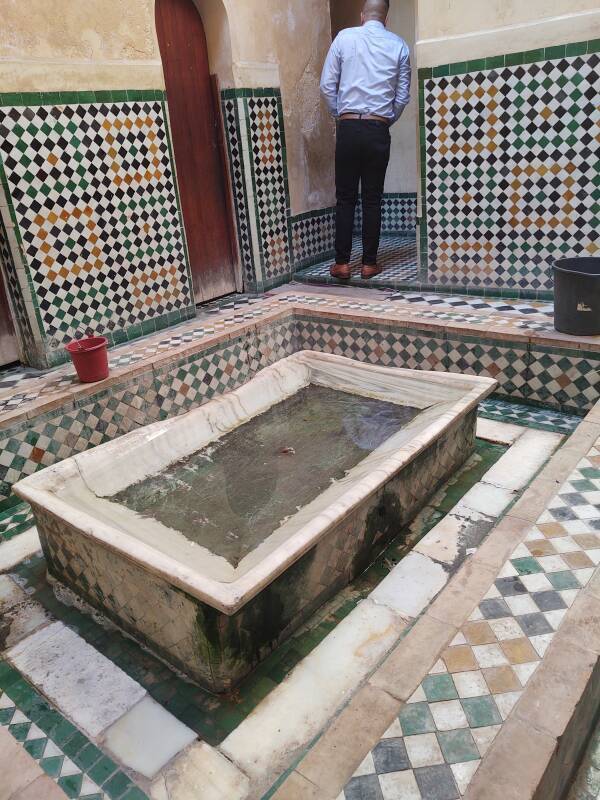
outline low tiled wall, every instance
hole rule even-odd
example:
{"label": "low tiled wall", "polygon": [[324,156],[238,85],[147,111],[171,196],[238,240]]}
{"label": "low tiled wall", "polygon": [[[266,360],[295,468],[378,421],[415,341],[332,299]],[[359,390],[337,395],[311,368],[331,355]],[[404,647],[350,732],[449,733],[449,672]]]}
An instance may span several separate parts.
{"label": "low tiled wall", "polygon": [[493,377],[499,382],[498,396],[580,414],[585,413],[600,396],[600,351],[543,346],[528,338],[497,339],[464,335],[439,326],[408,326],[400,321],[356,318],[347,315],[287,308],[257,324],[250,323],[227,336],[222,334],[202,344],[190,345],[186,351],[163,356],[153,365],[139,366],[109,387],[76,400],[54,401],[52,410],[0,425],[0,511],[18,501],[11,493],[11,485],[37,470],[147,424],[180,414],[242,384],[260,369],[302,348],[333,353],[378,365],[446,371]]}

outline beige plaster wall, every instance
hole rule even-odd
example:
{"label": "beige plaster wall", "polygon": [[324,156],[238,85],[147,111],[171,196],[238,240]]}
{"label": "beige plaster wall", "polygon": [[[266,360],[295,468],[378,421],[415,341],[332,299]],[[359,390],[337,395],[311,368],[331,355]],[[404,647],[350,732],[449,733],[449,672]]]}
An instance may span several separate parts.
{"label": "beige plaster wall", "polygon": [[431,66],[484,57],[597,38],[600,33],[600,3],[596,0],[418,0],[418,35],[417,50],[419,66]]}
{"label": "beige plaster wall", "polygon": [[[328,205],[332,202],[333,170],[333,126],[320,102],[318,87],[321,69],[330,41],[330,20],[328,0],[194,0],[203,16],[212,68],[219,76],[222,86],[257,87],[281,86],[287,138],[292,213]],[[154,0],[0,0],[0,92],[51,91],[87,89],[164,88],[164,83],[154,23]]]}
{"label": "beige plaster wall", "polygon": [[159,88],[163,86],[162,73],[154,27],[154,0],[27,0],[0,0],[0,90],[4,92],[23,91],[53,91],[86,89]]}

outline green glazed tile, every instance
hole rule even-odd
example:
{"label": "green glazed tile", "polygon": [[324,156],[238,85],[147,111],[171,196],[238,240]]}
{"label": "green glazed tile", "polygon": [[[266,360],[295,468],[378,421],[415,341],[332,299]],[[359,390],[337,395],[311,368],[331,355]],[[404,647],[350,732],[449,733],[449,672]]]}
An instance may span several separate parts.
{"label": "green glazed tile", "polygon": [[574,574],[570,571],[559,572],[547,573],[547,577],[555,589],[559,591],[570,589],[580,589],[581,587]]}
{"label": "green glazed tile", "polygon": [[462,699],[461,702],[471,728],[483,727],[502,723],[502,719],[494,700],[491,696],[482,696],[484,697],[468,698]]}
{"label": "green glazed tile", "polygon": [[466,729],[437,732],[437,737],[444,757],[449,764],[461,763],[480,759],[480,754],[470,731]]}
{"label": "green glazed tile", "polygon": [[406,736],[427,733],[435,731],[435,724],[428,705],[426,702],[406,704],[400,712],[399,718],[403,734]]}
{"label": "green glazed tile", "polygon": [[453,680],[450,674],[442,674],[438,675],[429,675],[422,681],[422,686],[428,701],[432,702],[456,699],[458,696]]}
{"label": "green glazed tile", "polygon": [[569,57],[573,56],[582,55],[587,52],[587,42],[577,42],[579,43],[566,44],[566,56]]}
{"label": "green glazed tile", "polygon": [[84,775],[81,773],[70,775],[59,778],[57,782],[60,787],[69,798],[79,798]]}
{"label": "green glazed tile", "polygon": [[528,575],[543,572],[542,568],[535,558],[531,557],[523,557],[521,558],[511,559],[512,564],[520,575]]}

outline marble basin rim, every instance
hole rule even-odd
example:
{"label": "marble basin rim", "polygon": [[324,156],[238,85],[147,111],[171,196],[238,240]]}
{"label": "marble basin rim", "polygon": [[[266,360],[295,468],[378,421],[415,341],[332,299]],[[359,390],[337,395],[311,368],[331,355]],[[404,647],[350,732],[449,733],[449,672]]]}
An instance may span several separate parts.
{"label": "marble basin rim", "polygon": [[[156,575],[223,614],[233,615],[306,553],[336,524],[373,494],[496,389],[497,382],[490,378],[433,371],[420,371],[372,365],[331,354],[302,351],[265,368],[239,388],[182,415],[144,427],[47,468],[17,483],[12,491],[40,511],[131,562]],[[421,408],[421,413],[313,501],[285,522],[235,568],[213,554],[156,521],[139,517],[135,512],[110,501],[112,495],[196,451],[311,383]]]}

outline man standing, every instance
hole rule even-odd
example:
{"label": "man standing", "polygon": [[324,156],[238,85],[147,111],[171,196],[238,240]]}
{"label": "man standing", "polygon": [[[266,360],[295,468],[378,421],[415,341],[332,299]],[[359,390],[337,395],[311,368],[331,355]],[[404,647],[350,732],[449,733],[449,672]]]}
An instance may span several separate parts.
{"label": "man standing", "polygon": [[340,279],[349,279],[353,226],[359,181],[361,185],[363,217],[363,242],[362,279],[369,279],[383,271],[377,264],[381,225],[381,206],[385,177],[390,155],[390,126],[398,120],[410,99],[411,70],[409,49],[405,41],[385,28],[390,0],[366,0],[361,16],[362,26],[341,31],[333,42],[325,63],[321,80],[321,91],[333,116],[338,120],[336,155],[336,264],[331,269],[331,276]]}

